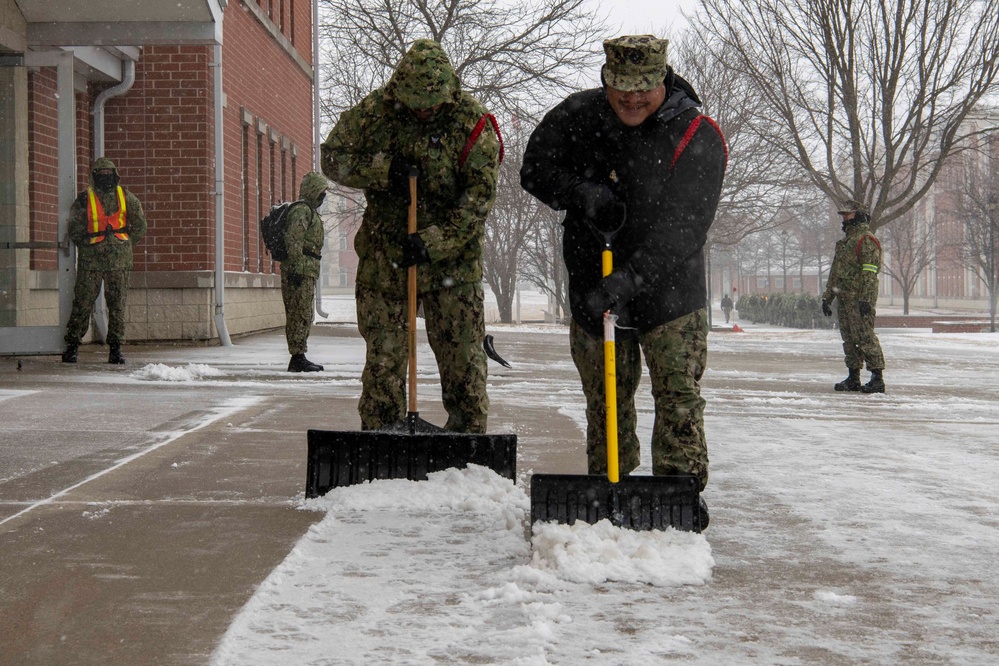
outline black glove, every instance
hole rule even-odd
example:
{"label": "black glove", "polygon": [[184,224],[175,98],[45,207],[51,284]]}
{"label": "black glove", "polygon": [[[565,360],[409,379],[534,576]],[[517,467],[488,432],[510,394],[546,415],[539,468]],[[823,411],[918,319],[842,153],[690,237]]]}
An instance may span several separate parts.
{"label": "black glove", "polygon": [[873,313],[873,309],[870,303],[865,301],[857,301],[858,309],[861,316],[868,316]]}
{"label": "black glove", "polygon": [[832,317],[832,313],[831,304],[829,300],[823,299],[821,303],[821,309],[823,314],[828,317]]}
{"label": "black glove", "polygon": [[585,307],[588,314],[595,319],[601,319],[604,312],[626,304],[634,297],[638,290],[635,280],[630,272],[622,270],[617,270],[602,279],[599,285],[585,295]]}
{"label": "black glove", "polygon": [[579,208],[593,225],[602,231],[614,231],[618,229],[624,220],[625,207],[615,196],[611,189],[605,185],[589,182],[584,182],[573,189],[572,198],[574,205]]}
{"label": "black glove", "polygon": [[294,287],[298,287],[302,285],[305,279],[302,274],[289,274],[287,279],[290,286]]}
{"label": "black glove", "polygon": [[401,265],[404,268],[420,264],[426,264],[431,262],[429,253],[421,237],[418,233],[412,233],[405,238],[402,245],[403,253],[403,259]]}
{"label": "black glove", "polygon": [[409,200],[409,178],[411,173],[419,178],[419,171],[418,167],[411,163],[401,155],[394,155],[391,161],[389,171],[389,189]]}

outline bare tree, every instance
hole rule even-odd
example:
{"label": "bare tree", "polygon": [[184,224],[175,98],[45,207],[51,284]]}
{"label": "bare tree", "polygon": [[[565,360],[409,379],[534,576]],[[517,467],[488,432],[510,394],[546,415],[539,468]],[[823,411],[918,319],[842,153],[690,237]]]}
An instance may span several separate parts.
{"label": "bare tree", "polygon": [[549,314],[557,321],[565,321],[569,315],[568,286],[568,275],[561,253],[563,235],[562,214],[540,204],[536,209],[536,225],[523,249],[524,259],[521,269],[522,275],[549,296],[554,308]]}
{"label": "bare tree", "polygon": [[927,219],[925,207],[920,206],[913,210],[908,211],[891,224],[884,226],[881,235],[882,248],[888,257],[881,269],[901,288],[903,296],[903,314],[909,314],[909,302],[920,275],[937,258],[937,246],[936,221]]}
{"label": "bare tree", "polygon": [[373,89],[386,81],[414,39],[429,38],[443,44],[465,89],[499,115],[533,118],[553,100],[576,88],[581,74],[599,59],[598,37],[605,27],[587,11],[585,0],[380,0],[319,0],[322,42],[323,96],[322,116],[329,125],[342,110],[352,107]]}
{"label": "bare tree", "polygon": [[750,234],[777,227],[780,210],[799,199],[802,185],[806,184],[803,170],[776,145],[767,123],[760,125],[759,119],[766,116],[762,100],[753,80],[726,66],[721,58],[705,57],[711,37],[700,28],[684,31],[671,44],[670,60],[675,71],[692,84],[702,101],[704,113],[715,119],[723,131],[729,151],[729,160],[717,213],[709,235],[709,247],[734,245]]}
{"label": "bare tree", "polygon": [[486,225],[483,257],[485,278],[496,298],[501,322],[510,324],[513,320],[513,307],[524,249],[534,236],[540,220],[539,210],[543,205],[521,188],[519,183],[525,137],[519,130],[521,125],[519,120],[512,124],[511,131],[506,134],[507,145],[506,158],[500,167],[496,200]]}
{"label": "bare tree", "polygon": [[[497,299],[502,322],[511,321],[513,299],[525,244],[531,243],[532,279],[544,288],[559,289],[561,266],[548,263],[548,256],[558,257],[560,244],[547,249],[537,246],[543,242],[559,241],[546,229],[536,229],[532,226],[548,220],[536,201],[519,188],[520,142],[518,123],[533,126],[544,110],[579,86],[583,73],[594,68],[600,60],[599,37],[607,30],[589,11],[584,0],[321,0],[322,119],[329,128],[342,111],[355,105],[373,89],[385,83],[414,39],[429,38],[443,44],[465,89],[499,117],[507,137],[506,161],[501,168],[494,211],[487,223],[484,256],[485,276]],[[359,218],[348,215],[334,221],[342,226],[356,223]],[[355,191],[343,190],[342,194],[361,204]]]}
{"label": "bare tree", "polygon": [[996,91],[999,71],[999,0],[701,0],[702,10],[694,20],[701,30],[713,36],[711,53],[736,74],[751,79],[758,96],[753,99],[776,146],[799,164],[813,184],[835,202],[850,197],[872,204],[873,229],[904,216],[931,188],[945,159],[966,145],[970,136],[962,128],[967,117],[983,99]]}
{"label": "bare tree", "polygon": [[963,222],[964,238],[956,253],[962,265],[972,271],[983,284],[989,300],[990,332],[996,332],[997,292],[999,288],[999,267],[997,263],[999,236],[999,136],[992,140],[991,150],[969,151],[963,156],[961,168],[961,185],[956,198],[956,212]]}

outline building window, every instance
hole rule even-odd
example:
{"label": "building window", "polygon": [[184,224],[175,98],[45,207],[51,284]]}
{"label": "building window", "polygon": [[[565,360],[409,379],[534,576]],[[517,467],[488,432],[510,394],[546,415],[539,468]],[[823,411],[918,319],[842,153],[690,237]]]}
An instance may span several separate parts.
{"label": "building window", "polygon": [[287,170],[287,150],[282,147],[281,154],[281,172],[280,176],[281,182],[281,201],[289,201],[288,193]]}
{"label": "building window", "polygon": [[250,148],[250,125],[243,123],[242,128],[242,137],[241,148],[242,154],[241,177],[243,219],[242,230],[242,250],[241,265],[243,271],[248,271],[250,218],[251,214],[250,205],[250,174],[249,170],[250,160],[249,152]]}
{"label": "building window", "polygon": [[340,232],[339,237],[339,250],[344,251],[348,249],[348,238],[346,232]]}
{"label": "building window", "polygon": [[276,199],[278,190],[276,184],[276,172],[277,166],[276,162],[277,146],[276,142],[272,139],[270,142],[269,161],[270,159],[269,171],[270,202],[272,206],[277,203]]}
{"label": "building window", "polygon": [[348,278],[347,273],[344,269],[340,269],[338,276],[339,286],[343,287],[347,286],[348,282],[347,283]]}
{"label": "building window", "polygon": [[[262,216],[266,200],[261,181],[261,176],[263,172],[264,138],[264,126],[258,126],[257,141],[257,169],[256,188],[258,217]],[[256,268],[257,272],[262,272],[262,254],[260,245],[261,241],[259,230],[255,230],[257,239],[256,248]]]}

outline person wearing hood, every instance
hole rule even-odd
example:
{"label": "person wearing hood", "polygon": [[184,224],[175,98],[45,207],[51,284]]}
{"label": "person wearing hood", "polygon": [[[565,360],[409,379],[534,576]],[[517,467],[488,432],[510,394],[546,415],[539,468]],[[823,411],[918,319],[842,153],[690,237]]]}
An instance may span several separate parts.
{"label": "person wearing hood", "polygon": [[[552,209],[565,211],[563,253],[569,276],[570,347],[586,399],[588,473],[607,473],[603,343],[603,315],[608,311],[617,316],[616,355],[620,472],[626,475],[640,465],[634,397],[641,377],[641,353],[645,354],[656,408],[651,446],[653,475],[695,475],[703,491],[708,479],[708,459],[699,382],[706,365],[708,321],[703,248],[718,205],[727,161],[727,147],[717,123],[697,111],[701,103],[692,87],[672,70],[667,61],[668,41],[649,35],[615,37],[603,43],[607,61],[602,70],[603,87],[572,94],[548,113],[530,137],[521,172],[521,186]],[[608,242],[613,250],[614,271],[602,278],[601,254]]]}
{"label": "person wearing hood", "polygon": [[120,177],[114,163],[104,156],[93,160],[89,178],[89,187],[77,197],[70,209],[67,233],[77,248],[77,266],[73,303],[65,334],[66,349],[62,355],[63,363],[77,363],[78,348],[89,327],[94,305],[103,282],[105,300],[108,312],[108,327],[106,341],[109,347],[108,364],[125,364],[121,349],[125,334],[125,311],[129,272],[133,265],[133,246],[146,234],[147,224],[140,201],[130,192],[119,185]]}
{"label": "person wearing hood", "polygon": [[[879,340],[874,330],[876,314],[875,310],[879,288],[879,272],[883,256],[880,244],[869,228],[870,216],[866,205],[851,199],[843,204],[838,212],[842,219],[843,238],[837,241],[826,288],[822,296],[822,311],[825,316],[832,317],[832,302],[838,299],[837,315],[848,374],[847,378],[833,386],[835,391],[873,393],[884,393],[886,389],[883,377],[885,361]],[[865,364],[871,375],[869,383],[861,385],[860,372]]]}
{"label": "person wearing hood", "polygon": [[[498,130],[484,106],[464,91],[443,47],[432,40],[420,39],[405,53],[387,84],[371,92],[356,106],[344,112],[320,149],[323,172],[334,182],[364,191],[367,204],[354,242],[359,261],[356,277],[358,327],[367,347],[359,409],[363,429],[378,430],[404,420],[406,413],[407,319],[407,268],[416,264],[418,304],[422,304],[428,337],[440,374],[447,430],[466,433],[485,433],[489,406],[486,389],[487,360],[483,347],[485,332],[482,252],[485,220],[494,202],[501,148]],[[417,174],[417,233],[408,234],[409,173]]]}
{"label": "person wearing hood", "polygon": [[321,173],[313,171],[306,174],[301,182],[298,201],[292,204],[288,210],[285,237],[287,256],[281,263],[281,287],[286,317],[285,333],[290,357],[288,372],[321,372],[325,367],[306,358],[307,344],[313,321],[315,292],[315,285],[320,273],[321,252],[325,236],[323,223],[318,210],[325,198],[328,185],[326,177]]}

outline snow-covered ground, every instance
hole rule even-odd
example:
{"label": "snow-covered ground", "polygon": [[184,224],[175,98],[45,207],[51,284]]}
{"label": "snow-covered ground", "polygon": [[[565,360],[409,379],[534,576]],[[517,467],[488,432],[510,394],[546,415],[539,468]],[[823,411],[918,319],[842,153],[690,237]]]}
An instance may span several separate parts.
{"label": "snow-covered ground", "polygon": [[[516,485],[482,468],[443,471],[425,482],[386,481],[335,490],[320,500],[299,500],[300,509],[324,514],[265,581],[232,624],[213,657],[213,664],[658,664],[670,661],[701,664],[999,664],[999,586],[994,559],[999,547],[999,386],[999,338],[995,335],[932,335],[928,331],[882,332],[888,364],[886,395],[835,394],[830,386],[843,375],[837,332],[748,327],[746,334],[712,334],[705,385],[712,479],[705,495],[711,508],[712,526],[702,535],[673,532],[634,533],[609,526],[529,525],[525,474]],[[565,395],[574,372],[568,359],[491,379],[491,393],[554,404],[581,426],[581,395]],[[640,392],[640,437],[647,442],[651,428],[651,401],[645,386]],[[564,329],[524,327],[523,335],[545,336],[550,345],[568,345]],[[324,349],[326,366],[358,362],[348,350],[340,360]],[[191,367],[192,379],[209,374],[205,368]]]}

